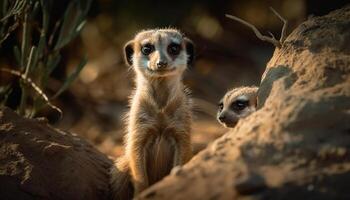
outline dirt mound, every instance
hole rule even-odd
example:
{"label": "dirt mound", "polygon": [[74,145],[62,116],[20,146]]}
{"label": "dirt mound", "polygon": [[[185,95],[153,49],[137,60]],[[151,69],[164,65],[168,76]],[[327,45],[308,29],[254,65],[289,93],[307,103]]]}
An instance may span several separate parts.
{"label": "dirt mound", "polygon": [[66,199],[76,200],[81,199],[108,199],[109,184],[109,177],[108,172],[113,163],[106,156],[96,150],[88,143],[76,135],[52,128],[43,121],[34,120],[21,118],[15,113],[9,109],[4,108],[0,112],[0,199],[13,200],[22,199]]}
{"label": "dirt mound", "polygon": [[288,37],[281,49],[276,49],[273,56],[268,64],[262,79],[258,98],[259,110],[245,120],[241,120],[236,127],[197,155],[185,167],[173,169],[172,174],[142,193],[137,199],[289,199],[350,199],[349,187],[350,183],[350,6],[321,17],[315,17],[308,20],[295,29]]}

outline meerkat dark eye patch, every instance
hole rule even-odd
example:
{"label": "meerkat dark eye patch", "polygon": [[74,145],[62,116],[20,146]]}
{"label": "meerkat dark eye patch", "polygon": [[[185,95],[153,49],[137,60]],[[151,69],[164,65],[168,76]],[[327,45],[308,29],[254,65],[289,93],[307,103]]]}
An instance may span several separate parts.
{"label": "meerkat dark eye patch", "polygon": [[152,44],[146,43],[148,44],[143,45],[141,48],[141,50],[142,54],[146,55],[146,56],[150,54],[154,51],[155,48],[154,47]]}
{"label": "meerkat dark eye patch", "polygon": [[181,49],[181,45],[177,43],[171,42],[173,43],[170,43],[167,50],[170,55],[178,55],[180,53]]}
{"label": "meerkat dark eye patch", "polygon": [[249,101],[247,100],[238,100],[234,101],[231,105],[230,108],[235,111],[240,111],[244,109],[249,106]]}

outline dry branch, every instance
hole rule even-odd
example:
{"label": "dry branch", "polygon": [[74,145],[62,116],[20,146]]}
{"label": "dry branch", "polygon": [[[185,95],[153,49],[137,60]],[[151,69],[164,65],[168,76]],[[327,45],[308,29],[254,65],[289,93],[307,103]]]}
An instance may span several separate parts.
{"label": "dry branch", "polygon": [[270,6],[270,10],[283,22],[283,25],[281,33],[280,40],[279,40],[282,45],[286,37],[286,30],[288,25],[288,21],[284,18],[275,10],[271,7]]}
{"label": "dry branch", "polygon": [[260,40],[269,42],[271,43],[278,48],[281,48],[286,37],[286,30],[288,25],[288,21],[284,18],[275,10],[271,7],[270,6],[270,10],[284,23],[282,28],[281,35],[279,40],[277,40],[271,32],[269,32],[270,36],[271,37],[263,35],[254,25],[242,19],[232,15],[227,14],[225,15],[226,17],[239,22],[240,23],[252,29],[255,34]]}
{"label": "dry branch", "polygon": [[14,30],[16,30],[19,25],[18,21],[17,23],[16,21],[14,24],[9,27],[7,31],[2,37],[1,39],[0,37],[0,47],[1,45],[10,35]]}
{"label": "dry branch", "polygon": [[60,119],[62,116],[62,111],[56,106],[51,103],[49,99],[45,94],[30,78],[26,77],[26,75],[18,71],[5,68],[0,68],[0,71],[11,74],[18,77],[34,89],[39,95],[46,103],[49,107],[55,110],[60,114]]}

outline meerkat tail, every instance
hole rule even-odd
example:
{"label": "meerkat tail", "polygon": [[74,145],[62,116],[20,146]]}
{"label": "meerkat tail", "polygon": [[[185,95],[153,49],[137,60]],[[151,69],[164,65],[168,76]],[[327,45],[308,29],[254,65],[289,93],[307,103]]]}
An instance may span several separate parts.
{"label": "meerkat tail", "polygon": [[111,169],[110,173],[111,179],[110,178],[111,199],[116,200],[132,200],[134,191],[131,179],[129,167],[127,160],[124,156],[120,158],[119,157],[115,163],[115,166]]}

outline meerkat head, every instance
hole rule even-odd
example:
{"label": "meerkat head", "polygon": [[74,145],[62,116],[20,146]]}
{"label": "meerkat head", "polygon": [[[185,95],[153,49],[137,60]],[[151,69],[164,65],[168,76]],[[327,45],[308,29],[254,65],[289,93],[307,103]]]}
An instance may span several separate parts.
{"label": "meerkat head", "polygon": [[135,38],[127,43],[124,48],[125,58],[127,64],[133,67],[136,72],[148,77],[163,77],[177,75],[181,74],[186,69],[188,65],[191,65],[194,59],[194,46],[192,42],[177,30],[173,29],[156,29],[152,30],[143,31],[137,34]]}
{"label": "meerkat head", "polygon": [[226,127],[233,128],[237,123],[239,119],[246,117],[252,113],[256,110],[257,100],[257,93],[258,87],[238,87],[240,88],[235,88],[226,93],[225,95],[219,103],[219,109],[217,115],[217,119],[220,123]]}

